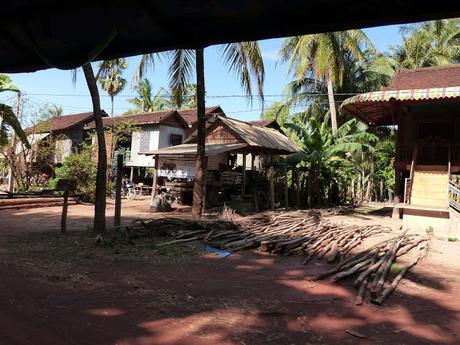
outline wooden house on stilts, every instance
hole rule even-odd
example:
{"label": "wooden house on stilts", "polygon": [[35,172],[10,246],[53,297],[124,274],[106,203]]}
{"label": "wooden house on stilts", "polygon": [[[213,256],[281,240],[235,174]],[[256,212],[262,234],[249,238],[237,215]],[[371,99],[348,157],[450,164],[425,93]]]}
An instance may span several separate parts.
{"label": "wooden house on stilts", "polygon": [[356,95],[346,100],[342,105],[341,110],[360,119],[370,126],[397,126],[397,137],[395,163],[395,200],[393,217],[417,222],[419,226],[426,228],[430,226],[443,228],[456,231],[457,217],[460,210],[460,191],[457,184],[460,172],[460,65],[451,65],[447,66],[398,71],[387,88],[379,91]]}

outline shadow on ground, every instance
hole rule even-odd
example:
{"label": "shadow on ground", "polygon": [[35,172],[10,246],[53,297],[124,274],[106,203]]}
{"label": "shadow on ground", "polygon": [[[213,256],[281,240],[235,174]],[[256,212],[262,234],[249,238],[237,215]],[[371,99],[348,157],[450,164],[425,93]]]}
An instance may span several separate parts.
{"label": "shadow on ground", "polygon": [[[91,223],[90,215],[73,214],[69,234],[63,235],[57,234],[49,223],[58,219],[58,212],[44,211],[32,213],[10,212],[1,214],[5,226],[12,224],[1,242],[0,324],[10,326],[0,329],[0,337],[7,344],[35,345],[72,344],[116,344],[120,345],[161,344],[168,345],[193,344],[458,344],[460,340],[460,304],[454,296],[454,289],[459,288],[458,279],[445,284],[441,269],[428,273],[411,274],[382,307],[367,304],[357,307],[353,305],[354,292],[349,283],[312,282],[308,279],[327,268],[325,261],[313,261],[303,267],[301,258],[293,257],[265,256],[250,252],[234,254],[225,259],[203,254],[198,244],[182,245],[173,251],[149,256],[133,255],[132,249],[115,253],[118,249],[93,247],[87,232],[82,228]],[[126,218],[125,223],[137,217],[134,213]],[[61,272],[57,275],[49,274],[54,270]],[[47,268],[37,272],[35,267]],[[27,215],[31,223],[24,220]]]}

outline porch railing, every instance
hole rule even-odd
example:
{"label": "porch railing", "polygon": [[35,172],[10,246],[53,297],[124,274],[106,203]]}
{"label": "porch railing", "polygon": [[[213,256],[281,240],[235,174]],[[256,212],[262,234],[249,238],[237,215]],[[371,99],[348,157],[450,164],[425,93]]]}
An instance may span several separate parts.
{"label": "porch railing", "polygon": [[411,184],[412,180],[409,178],[405,178],[404,187],[404,202],[405,204],[409,204],[410,203],[410,199],[412,183]]}
{"label": "porch railing", "polygon": [[449,206],[460,212],[460,186],[453,182],[454,181],[449,181],[448,188],[448,192]]}

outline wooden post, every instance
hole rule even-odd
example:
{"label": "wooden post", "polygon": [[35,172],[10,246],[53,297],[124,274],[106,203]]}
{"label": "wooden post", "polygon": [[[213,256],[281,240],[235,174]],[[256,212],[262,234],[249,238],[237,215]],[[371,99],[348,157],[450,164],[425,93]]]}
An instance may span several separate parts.
{"label": "wooden post", "polygon": [[134,167],[132,166],[130,170],[130,181],[133,182],[134,174]]}
{"label": "wooden post", "polygon": [[122,182],[123,160],[123,155],[118,153],[117,158],[117,173],[116,177],[115,194],[115,204],[114,225],[115,227],[119,227],[121,224],[121,192]]}
{"label": "wooden post", "polygon": [[155,199],[157,186],[158,173],[159,159],[159,155],[155,155],[154,157],[155,161],[154,164],[153,181],[152,185],[151,202],[151,207],[153,207],[154,197]]}
{"label": "wooden post", "polygon": [[66,233],[67,218],[68,208],[68,199],[69,193],[68,189],[66,189],[64,190],[63,199],[63,206],[61,220],[61,233]]}
{"label": "wooden post", "polygon": [[257,187],[258,185],[258,177],[255,165],[255,157],[256,157],[254,153],[252,153],[251,156],[251,167],[253,179],[253,184],[252,188],[254,200],[254,206],[256,214],[258,211],[259,213],[258,193]]}
{"label": "wooden post", "polygon": [[206,208],[206,201],[207,185],[207,167],[208,157],[205,157],[204,160],[204,165],[206,168],[206,170],[203,171],[203,188],[202,207],[201,214],[203,214],[205,212]]}
{"label": "wooden post", "polygon": [[300,210],[301,207],[300,198],[300,188],[301,190],[300,183],[300,175],[299,171],[296,171],[296,196],[297,206]]}
{"label": "wooden post", "polygon": [[275,210],[275,197],[274,178],[274,173],[273,160],[273,156],[270,156],[270,165],[269,172],[270,192],[270,208],[271,210]]}
{"label": "wooden post", "polygon": [[242,165],[243,163],[242,170],[242,181],[241,192],[243,199],[246,192],[246,153],[243,153],[243,160]]}
{"label": "wooden post", "polygon": [[285,198],[285,207],[286,209],[289,208],[289,194],[288,183],[287,166],[286,162],[284,162],[283,168],[284,180]]}

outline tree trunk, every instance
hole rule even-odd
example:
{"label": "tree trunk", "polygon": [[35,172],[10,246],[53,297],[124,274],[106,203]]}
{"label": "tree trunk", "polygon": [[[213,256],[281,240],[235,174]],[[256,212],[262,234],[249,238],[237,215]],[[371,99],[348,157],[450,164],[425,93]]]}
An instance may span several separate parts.
{"label": "tree trunk", "polygon": [[114,115],[114,96],[111,96],[111,117],[115,116]]}
{"label": "tree trunk", "polygon": [[332,81],[329,77],[327,83],[328,99],[329,103],[330,113],[332,132],[334,133],[336,132],[338,127],[337,124],[337,116],[335,103],[333,86]]}
{"label": "tree trunk", "polygon": [[107,157],[104,133],[100,103],[99,93],[91,64],[88,63],[82,66],[89,91],[91,95],[95,125],[95,129],[97,136],[98,154],[95,201],[94,231],[101,236],[105,231],[106,225],[106,181],[107,161]]}
{"label": "tree trunk", "polygon": [[195,179],[193,197],[192,215],[195,219],[201,217],[203,204],[204,180],[204,172],[207,170],[205,156],[205,128],[206,124],[205,109],[205,91],[204,68],[204,64],[203,49],[196,49],[196,70],[197,84],[196,88],[197,92],[197,156],[195,174]]}

